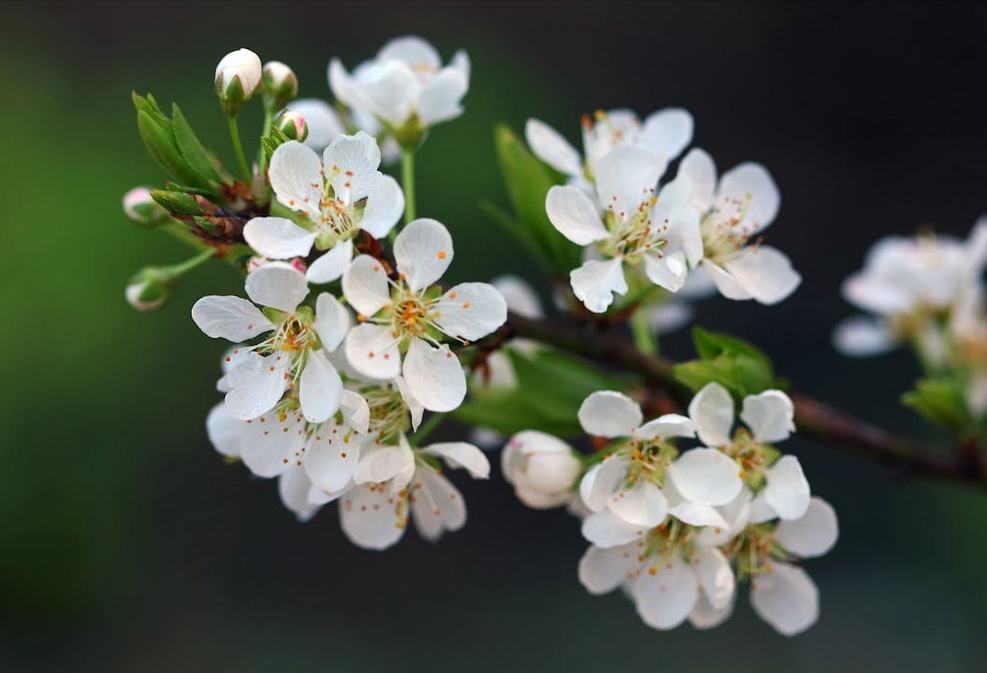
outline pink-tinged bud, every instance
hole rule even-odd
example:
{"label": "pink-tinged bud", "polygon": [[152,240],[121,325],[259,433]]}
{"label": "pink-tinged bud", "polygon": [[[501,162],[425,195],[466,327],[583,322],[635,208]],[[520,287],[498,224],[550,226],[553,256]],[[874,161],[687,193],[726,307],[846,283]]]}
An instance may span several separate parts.
{"label": "pink-tinged bud", "polygon": [[160,205],[154,201],[149,190],[143,187],[137,187],[127,192],[123,198],[123,208],[126,215],[135,222],[146,227],[153,227],[164,223],[170,219],[169,213]]}
{"label": "pink-tinged bud", "polygon": [[297,112],[287,110],[278,117],[275,123],[275,127],[291,140],[304,141],[308,135],[308,126],[303,116]]}
{"label": "pink-tinged bud", "polygon": [[501,466],[505,480],[514,486],[517,497],[530,508],[543,509],[561,506],[572,498],[576,482],[582,473],[582,464],[571,446],[557,437],[538,431],[529,430],[515,434],[505,446],[501,456]]}
{"label": "pink-tinged bud", "polygon": [[170,279],[158,269],[152,268],[147,268],[132,276],[128,282],[125,292],[126,299],[131,306],[142,311],[156,309],[163,305],[169,298],[172,290]]}
{"label": "pink-tinged bud", "polygon": [[247,49],[240,49],[226,55],[219,63],[216,69],[215,80],[215,90],[227,115],[232,116],[236,115],[244,103],[255,94],[261,85],[262,75],[262,66],[259,57],[253,52]]}
{"label": "pink-tinged bud", "polygon": [[[248,261],[247,268],[248,274],[275,260],[272,260],[262,256],[254,256]],[[306,273],[307,269],[307,266],[301,258],[294,258],[287,261],[291,266],[302,273]]]}
{"label": "pink-tinged bud", "polygon": [[262,83],[262,93],[266,107],[271,110],[277,110],[284,107],[297,96],[298,88],[298,78],[288,65],[278,61],[271,61],[263,66]]}

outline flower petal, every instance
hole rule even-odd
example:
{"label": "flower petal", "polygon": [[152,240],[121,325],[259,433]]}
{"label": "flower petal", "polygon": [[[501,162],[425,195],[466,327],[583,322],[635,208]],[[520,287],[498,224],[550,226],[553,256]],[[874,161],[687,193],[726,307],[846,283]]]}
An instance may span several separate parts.
{"label": "flower petal", "polygon": [[445,226],[433,219],[421,218],[410,223],[400,232],[395,240],[393,251],[398,270],[402,274],[409,288],[413,291],[422,289],[435,283],[445,272],[453,258],[453,241]]}
{"label": "flower petal", "polygon": [[685,452],[668,466],[668,474],[680,494],[687,500],[714,506],[725,505],[736,498],[743,485],[736,462],[716,449],[704,448],[696,448]]}
{"label": "flower petal", "polygon": [[306,436],[303,422],[297,414],[289,414],[282,416],[276,413],[264,413],[251,421],[241,443],[241,456],[244,463],[255,475],[266,478],[276,476],[287,470],[293,463],[297,465],[301,457]]}
{"label": "flower petal", "polygon": [[194,322],[207,336],[214,338],[223,338],[235,343],[245,341],[265,332],[272,331],[276,327],[250,302],[240,297],[209,295],[201,298],[192,306],[191,315]]}
{"label": "flower petal", "polygon": [[232,389],[226,394],[225,401],[226,408],[232,417],[242,420],[251,420],[271,410],[281,398],[287,383],[285,373],[291,360],[286,356],[271,355],[265,358],[252,351],[230,372],[228,379]]}
{"label": "flower petal", "polygon": [[569,240],[583,247],[593,242],[607,239],[609,234],[601,219],[600,210],[582,190],[573,186],[552,186],[547,193],[545,207],[548,217],[553,226]]}
{"label": "flower petal", "polygon": [[474,479],[488,479],[490,470],[490,464],[485,454],[474,445],[464,442],[446,442],[433,444],[421,450],[423,454],[441,457],[451,468],[465,468]]}
{"label": "flower petal", "polygon": [[371,317],[391,301],[386,273],[380,261],[369,255],[362,255],[354,259],[342,277],[342,287],[344,295],[349,303],[359,313],[366,317]]}
{"label": "flower petal", "polygon": [[835,544],[839,534],[838,521],[834,510],[827,502],[817,497],[813,497],[805,514],[800,519],[780,521],[775,530],[775,540],[789,552],[804,558],[820,556],[828,552]]}
{"label": "flower petal", "polygon": [[644,254],[644,266],[647,277],[655,284],[673,293],[678,291],[684,283],[688,272],[684,254],[680,251],[670,254],[664,254],[660,256],[653,254]]}
{"label": "flower petal", "polygon": [[603,510],[612,494],[616,493],[626,480],[629,463],[629,459],[619,456],[608,456],[600,463],[594,466],[587,471],[580,483],[580,496],[587,508],[594,512]]}
{"label": "flower petal", "polygon": [[352,240],[348,239],[338,242],[331,248],[315,260],[308,268],[306,275],[308,282],[315,284],[326,284],[337,280],[348,270],[353,258],[353,247]]}
{"label": "flower petal", "polygon": [[690,418],[677,414],[665,414],[648,422],[633,431],[634,436],[643,439],[653,439],[657,437],[667,438],[678,437],[695,437],[695,424]]}
{"label": "flower petal", "polygon": [[630,586],[630,593],[635,602],[638,614],[646,624],[654,628],[664,630],[676,627],[686,619],[698,600],[699,594],[696,572],[679,558],[674,556],[666,564],[658,567],[655,573],[644,572],[639,575]]}
{"label": "flower petal", "polygon": [[311,503],[308,498],[308,494],[311,488],[311,484],[302,468],[293,465],[279,476],[278,489],[280,498],[285,507],[294,513],[299,521],[304,522],[309,520],[320,509],[321,505]]}
{"label": "flower petal", "polygon": [[641,133],[637,144],[669,160],[676,158],[692,140],[694,125],[693,118],[687,110],[680,108],[664,108],[649,115],[644,121]]}
{"label": "flower petal", "polygon": [[323,100],[315,99],[297,99],[287,104],[287,109],[302,115],[308,128],[308,134],[304,141],[305,145],[317,152],[321,153],[335,137],[346,134],[346,130],[335,109]]}
{"label": "flower petal", "polygon": [[361,453],[360,459],[353,477],[355,483],[360,484],[385,482],[403,475],[405,479],[410,477],[415,468],[415,457],[413,451],[405,444],[398,446],[382,446],[374,445],[366,447]]}
{"label": "flower petal", "polygon": [[402,537],[407,523],[407,512],[401,497],[391,493],[383,484],[368,484],[354,487],[348,490],[340,500],[339,510],[341,527],[344,533],[353,544],[366,549],[381,550],[392,546]]}
{"label": "flower petal", "polygon": [[622,489],[608,500],[608,508],[624,521],[635,526],[650,528],[660,525],[668,515],[668,503],[663,493],[656,485],[649,481],[641,480],[630,489]]}
{"label": "flower petal", "polygon": [[405,208],[405,199],[402,189],[394,178],[386,175],[379,174],[370,186],[363,215],[360,221],[360,227],[375,238],[383,238],[388,234],[401,217]]}
{"label": "flower petal", "polygon": [[419,466],[409,489],[413,495],[410,499],[411,514],[417,530],[424,539],[435,542],[446,531],[456,531],[464,526],[467,518],[466,508],[462,495],[450,481],[429,466]]}
{"label": "flower petal", "polygon": [[630,146],[620,146],[603,156],[597,167],[596,176],[598,197],[601,206],[613,213],[621,222],[637,211],[642,204],[650,204],[651,198],[655,196],[658,179],[665,170],[666,160],[642,148]]}
{"label": "flower petal", "polygon": [[702,261],[701,267],[714,284],[721,295],[728,299],[739,301],[748,300],[753,298],[751,292],[740,284],[735,277],[721,266],[713,262],[705,257]]}
{"label": "flower petal", "polygon": [[450,411],[458,407],[463,401],[466,391],[466,379],[461,365],[455,354],[444,344],[435,349],[420,338],[412,338],[406,355],[402,372],[411,393],[429,411],[443,412]]}
{"label": "flower petal", "polygon": [[518,276],[512,275],[503,275],[491,280],[491,283],[503,297],[509,310],[521,316],[534,319],[545,317],[539,297],[528,283]]}
{"label": "flower petal", "polygon": [[279,217],[257,217],[247,222],[243,229],[243,236],[246,241],[259,255],[273,259],[288,259],[294,257],[307,257],[315,240],[315,234],[299,226],[290,220]]}
{"label": "flower petal", "polygon": [[740,226],[746,234],[751,235],[763,230],[774,220],[780,205],[780,193],[769,172],[761,164],[745,162],[722,174],[717,192],[718,201],[722,202],[727,200],[746,204],[744,214]]}
{"label": "flower petal", "polygon": [[[766,485],[762,491],[756,497],[755,501],[762,499],[776,514],[781,519],[792,520],[801,518],[807,510],[810,500],[810,488],[797,458],[791,455],[784,455],[765,471]],[[752,523],[760,523],[752,519]]]}
{"label": "flower petal", "polygon": [[353,328],[347,335],[344,347],[346,359],[357,372],[372,379],[387,380],[396,376],[401,372],[400,354],[397,341],[389,328],[368,323],[364,323]]}
{"label": "flower petal", "polygon": [[332,423],[327,423],[315,432],[307,447],[304,462],[304,470],[313,486],[329,494],[339,494],[352,480],[361,459],[361,448],[359,442],[354,439],[348,439],[346,432],[336,432]]}
{"label": "flower petal", "polygon": [[552,127],[537,119],[529,118],[526,123],[525,130],[525,139],[532,152],[540,159],[565,175],[579,175],[582,171],[582,158],[576,149],[560,134]]}
{"label": "flower petal", "polygon": [[464,109],[459,105],[462,98],[468,90],[469,84],[468,79],[461,70],[453,67],[446,67],[427,80],[418,97],[417,104],[418,117],[422,125],[427,126],[452,119],[460,115]]}
{"label": "flower petal", "polygon": [[819,612],[818,588],[804,570],[784,563],[777,563],[772,565],[770,572],[758,574],[756,581],[752,583],[750,598],[753,609],[759,616],[781,634],[788,636],[793,636],[807,629],[817,621]]}
{"label": "flower petal", "polygon": [[790,398],[783,392],[779,390],[768,390],[756,395],[751,395],[744,398],[740,418],[752,432],[754,439],[760,442],[776,442],[786,440],[795,429],[794,419],[794,406]]}
{"label": "flower petal", "polygon": [[309,288],[304,274],[285,262],[272,262],[262,266],[249,274],[246,279],[245,288],[248,295],[254,303],[291,313],[295,310],[309,292]]}
{"label": "flower petal", "polygon": [[713,546],[695,544],[693,548],[695,553],[692,562],[700,587],[706,597],[714,608],[719,610],[733,604],[736,582],[729,562],[722,552]]}
{"label": "flower petal", "polygon": [[717,609],[713,607],[710,602],[704,594],[700,594],[695,606],[689,616],[690,623],[697,629],[709,629],[720,625],[730,617],[733,611],[734,601],[730,601],[725,607]]}
{"label": "flower petal", "polygon": [[615,391],[597,391],[588,396],[581,405],[578,412],[578,418],[583,429],[589,434],[602,437],[629,437],[643,420],[643,414],[638,403],[625,394]]}
{"label": "flower petal", "polygon": [[625,545],[609,548],[602,548],[594,545],[589,547],[580,560],[578,566],[578,576],[580,581],[589,592],[596,595],[604,594],[616,588],[633,573],[637,565],[637,557],[640,552],[636,542]]}
{"label": "flower petal", "polygon": [[717,174],[715,163],[709,154],[702,149],[694,148],[683,158],[679,165],[678,175],[687,175],[691,184],[693,201],[699,213],[704,213],[713,205]]}
{"label": "flower petal", "polygon": [[473,341],[493,332],[505,322],[507,317],[507,306],[503,297],[490,283],[470,282],[456,285],[444,294],[435,305],[435,324],[444,333],[453,337]]}
{"label": "flower petal", "polygon": [[855,315],[842,320],[835,328],[833,334],[833,346],[842,354],[853,357],[866,357],[886,353],[896,347],[897,343],[886,322],[865,315]]}
{"label": "flower petal", "polygon": [[332,141],[325,150],[323,155],[326,177],[332,188],[334,196],[338,203],[349,206],[367,197],[370,192],[371,184],[375,182],[380,174],[377,170],[381,161],[380,151],[375,138],[363,131],[359,131],[353,135],[339,136]]}
{"label": "flower petal", "polygon": [[360,394],[350,390],[344,389],[341,394],[340,408],[342,412],[343,421],[359,433],[364,434],[368,431],[370,412],[369,406],[365,398]]}
{"label": "flower petal", "polygon": [[233,418],[226,410],[224,404],[220,403],[214,406],[208,414],[206,422],[207,436],[217,452],[225,456],[236,458],[240,458],[240,446],[244,431],[244,422]]}
{"label": "flower petal", "polygon": [[339,408],[342,389],[342,382],[338,372],[326,357],[324,350],[309,351],[305,366],[301,375],[299,394],[301,408],[307,421],[311,423],[322,423],[334,415]]}
{"label": "flower petal", "polygon": [[732,277],[738,285],[760,303],[767,305],[778,303],[789,296],[801,284],[801,275],[793,269],[790,261],[786,255],[773,247],[761,245],[754,247],[749,246],[742,249],[735,255],[722,261],[723,267]]}
{"label": "flower petal", "polygon": [[570,283],[576,297],[591,311],[597,313],[604,313],[613,301],[613,293],[625,294],[628,289],[624,275],[620,258],[603,261],[592,260],[584,262],[582,266],[570,272]]}
{"label": "flower petal", "polygon": [[323,188],[322,163],[315,151],[296,141],[289,141],[277,147],[271,157],[268,175],[271,186],[279,202],[297,212],[318,213]]}
{"label": "flower petal", "polygon": [[322,292],[317,299],[315,319],[313,325],[326,351],[331,352],[336,350],[342,342],[352,324],[349,312],[334,295],[327,292]]}
{"label": "flower petal", "polygon": [[590,515],[583,520],[581,531],[584,538],[591,543],[603,548],[608,548],[626,544],[642,538],[648,529],[644,527],[634,525],[627,522],[608,510],[604,510]]}
{"label": "flower petal", "polygon": [[700,390],[693,398],[689,405],[688,412],[691,419],[695,422],[698,437],[706,445],[716,447],[731,444],[730,432],[734,421],[734,404],[730,393],[719,383],[712,382]]}

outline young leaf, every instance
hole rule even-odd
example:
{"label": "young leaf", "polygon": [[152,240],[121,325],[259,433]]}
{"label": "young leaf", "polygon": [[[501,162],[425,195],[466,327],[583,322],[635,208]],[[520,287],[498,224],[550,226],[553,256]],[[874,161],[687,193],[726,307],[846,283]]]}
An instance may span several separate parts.
{"label": "young leaf", "polygon": [[958,388],[955,381],[947,378],[925,378],[917,381],[915,389],[902,395],[901,401],[906,406],[914,410],[932,422],[943,426],[957,434],[973,429],[975,424],[969,413],[962,393]]}
{"label": "young leaf", "polygon": [[218,167],[215,157],[204,148],[177,105],[173,104],[172,108],[173,112],[172,116],[174,136],[177,148],[190,168],[207,180],[216,184],[226,181]]}
{"label": "young leaf", "polygon": [[726,387],[736,399],[782,386],[774,379],[772,363],[763,352],[747,342],[725,334],[709,332],[697,327],[692,332],[699,359],[675,365],[674,370],[677,378],[694,391],[698,391],[708,383],[715,381]]}

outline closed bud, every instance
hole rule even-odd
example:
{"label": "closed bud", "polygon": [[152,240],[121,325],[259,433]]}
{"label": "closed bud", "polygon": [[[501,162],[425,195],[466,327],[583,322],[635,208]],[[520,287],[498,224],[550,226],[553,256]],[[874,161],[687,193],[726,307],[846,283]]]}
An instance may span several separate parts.
{"label": "closed bud", "polygon": [[288,138],[293,140],[304,141],[308,135],[308,126],[303,116],[297,112],[286,110],[277,119],[275,123],[275,127]]}
{"label": "closed bud", "polygon": [[514,486],[516,495],[524,504],[537,509],[545,509],[563,505],[572,498],[576,481],[582,473],[582,464],[570,445],[556,437],[536,430],[527,430],[514,435],[505,446],[501,456],[502,471],[505,479]]}
{"label": "closed bud", "polygon": [[126,299],[130,305],[141,311],[159,308],[167,301],[171,294],[173,279],[167,271],[153,267],[148,267],[135,274],[129,279],[125,292]]}
{"label": "closed bud", "polygon": [[170,218],[169,213],[153,199],[149,189],[142,187],[137,187],[127,192],[123,198],[123,208],[126,215],[135,222],[145,227],[154,227],[166,223]]}
{"label": "closed bud", "polygon": [[247,49],[240,49],[226,55],[217,65],[215,77],[215,90],[227,115],[231,117],[237,114],[245,102],[253,96],[260,87],[262,78],[262,66],[259,57],[253,52]]}
{"label": "closed bud", "polygon": [[298,80],[295,74],[289,66],[279,61],[271,61],[263,66],[262,81],[262,94],[266,108],[273,110],[277,110],[284,107],[297,96],[298,88]]}

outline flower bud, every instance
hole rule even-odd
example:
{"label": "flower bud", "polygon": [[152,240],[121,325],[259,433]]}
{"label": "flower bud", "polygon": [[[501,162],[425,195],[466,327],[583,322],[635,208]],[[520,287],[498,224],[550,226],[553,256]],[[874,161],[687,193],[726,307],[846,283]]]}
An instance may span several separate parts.
{"label": "flower bud", "polygon": [[231,117],[236,115],[244,103],[255,94],[260,86],[262,78],[262,68],[260,58],[253,52],[246,49],[240,49],[226,55],[218,64],[215,76],[215,90],[227,115]]}
{"label": "flower bud", "polygon": [[286,110],[279,116],[275,122],[275,127],[287,137],[290,139],[302,142],[308,137],[308,126],[303,116],[297,112]]}
{"label": "flower bud", "polygon": [[266,108],[275,111],[284,107],[297,96],[298,88],[298,80],[295,74],[289,66],[279,61],[271,61],[264,65],[262,77],[262,94]]}
{"label": "flower bud", "polygon": [[145,227],[154,227],[166,223],[170,218],[169,213],[152,198],[150,190],[143,187],[137,187],[127,192],[123,198],[123,208],[126,215],[135,222]]}
{"label": "flower bud", "polygon": [[130,305],[141,311],[155,309],[163,305],[171,295],[172,285],[168,274],[154,267],[148,267],[135,274],[129,280],[125,292],[126,299]]}
{"label": "flower bud", "polygon": [[582,464],[572,448],[565,442],[551,435],[536,430],[527,430],[514,435],[505,446],[501,456],[501,465],[504,478],[515,487],[515,493],[522,502],[532,508],[545,509],[562,505],[572,498],[574,485],[582,472]]}

